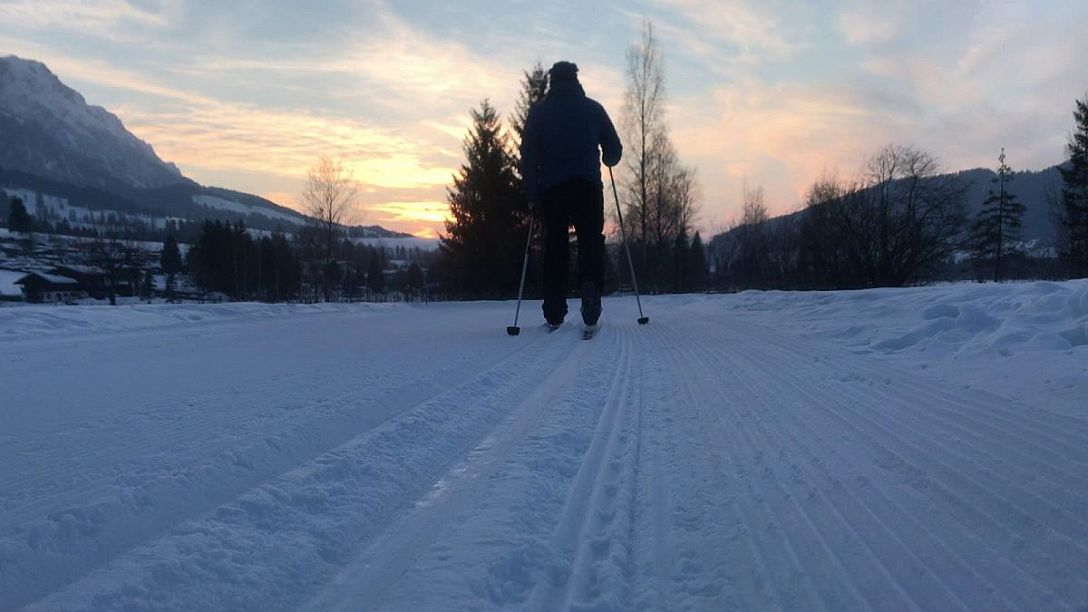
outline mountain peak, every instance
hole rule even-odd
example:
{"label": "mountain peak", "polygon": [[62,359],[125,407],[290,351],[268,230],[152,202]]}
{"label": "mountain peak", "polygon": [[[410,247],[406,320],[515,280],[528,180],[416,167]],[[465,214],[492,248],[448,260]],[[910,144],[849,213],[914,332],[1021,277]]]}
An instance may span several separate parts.
{"label": "mountain peak", "polygon": [[67,86],[43,63],[14,56],[0,57],[0,131],[5,134],[5,148],[0,151],[0,166],[78,185],[110,190],[159,187],[186,180],[174,165],[163,162],[149,145],[129,132],[118,117],[100,107],[88,105],[82,95]]}

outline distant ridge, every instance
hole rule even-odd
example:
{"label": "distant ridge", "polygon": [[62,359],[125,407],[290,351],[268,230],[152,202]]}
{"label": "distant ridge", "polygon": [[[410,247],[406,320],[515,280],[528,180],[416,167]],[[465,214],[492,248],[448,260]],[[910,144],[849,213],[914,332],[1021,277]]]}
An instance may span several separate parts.
{"label": "distant ridge", "polygon": [[[40,199],[43,207],[56,207],[47,214],[65,216],[74,224],[88,225],[99,214],[118,213],[113,218],[160,228],[168,221],[243,220],[251,229],[292,232],[310,222],[306,215],[258,196],[220,187],[204,187],[184,176],[176,166],[159,158],[152,146],[129,132],[118,117],[100,107],[88,105],[82,95],[64,84],[41,62],[10,56],[0,58],[0,134],[4,134],[0,152],[0,190],[15,194],[38,194],[27,204],[34,212]],[[348,228],[353,237],[408,238],[409,234],[391,231],[378,226]]]}
{"label": "distant ridge", "polygon": [[[1007,188],[1025,207],[1022,231],[1022,238],[1025,242],[1036,241],[1036,246],[1042,248],[1056,247],[1058,241],[1057,230],[1052,218],[1051,198],[1061,191],[1061,177],[1058,165],[1037,171],[1017,171]],[[993,181],[997,176],[993,169],[977,168],[939,175],[927,180],[938,180],[952,176],[964,182],[967,190],[966,201],[967,222],[965,229],[969,227],[980,210],[989,190],[995,188]],[[767,222],[771,224],[786,222],[804,213],[800,210],[771,218]],[[712,241],[722,240],[729,236],[733,230],[728,230],[713,237]]]}

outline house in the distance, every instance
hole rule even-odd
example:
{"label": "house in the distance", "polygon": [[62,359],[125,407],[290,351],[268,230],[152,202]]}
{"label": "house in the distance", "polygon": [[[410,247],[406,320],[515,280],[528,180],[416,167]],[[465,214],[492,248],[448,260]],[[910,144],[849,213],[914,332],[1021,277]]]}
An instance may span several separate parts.
{"label": "house in the distance", "polygon": [[[78,282],[81,290],[91,297],[97,299],[105,299],[108,294],[110,279],[106,271],[100,268],[93,266],[69,264],[62,264],[54,268],[51,273],[58,276],[74,279]],[[132,295],[131,291],[125,295]]]}
{"label": "house in the distance", "polygon": [[38,272],[31,272],[13,283],[21,287],[25,300],[32,303],[53,303],[70,302],[84,297],[88,294],[80,285],[79,281],[71,277],[54,274]]}

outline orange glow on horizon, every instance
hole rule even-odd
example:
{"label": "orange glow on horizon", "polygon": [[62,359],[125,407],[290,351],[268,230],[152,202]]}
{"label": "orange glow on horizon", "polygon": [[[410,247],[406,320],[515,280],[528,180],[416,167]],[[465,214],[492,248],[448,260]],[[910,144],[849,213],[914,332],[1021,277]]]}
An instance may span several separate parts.
{"label": "orange glow on horizon", "polygon": [[[435,239],[439,237],[448,214],[449,208],[447,202],[431,201],[417,201],[407,202],[394,201],[388,202],[363,203],[359,205],[360,213],[349,223],[360,225],[379,225],[389,230],[407,233],[419,238]],[[299,194],[287,192],[274,191],[261,193],[260,196],[274,203],[304,213]]]}

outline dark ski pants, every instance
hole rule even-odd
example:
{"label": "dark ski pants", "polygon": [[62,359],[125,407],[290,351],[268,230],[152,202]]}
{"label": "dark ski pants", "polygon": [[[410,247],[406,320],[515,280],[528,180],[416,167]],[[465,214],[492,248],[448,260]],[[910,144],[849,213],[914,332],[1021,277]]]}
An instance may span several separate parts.
{"label": "dark ski pants", "polygon": [[541,211],[544,229],[543,274],[543,314],[548,322],[557,323],[563,320],[568,310],[566,300],[568,288],[569,252],[569,227],[573,222],[578,240],[578,286],[583,287],[586,282],[593,282],[599,292],[603,289],[605,252],[603,230],[604,220],[602,187],[598,184],[576,178],[550,188],[542,192]]}

